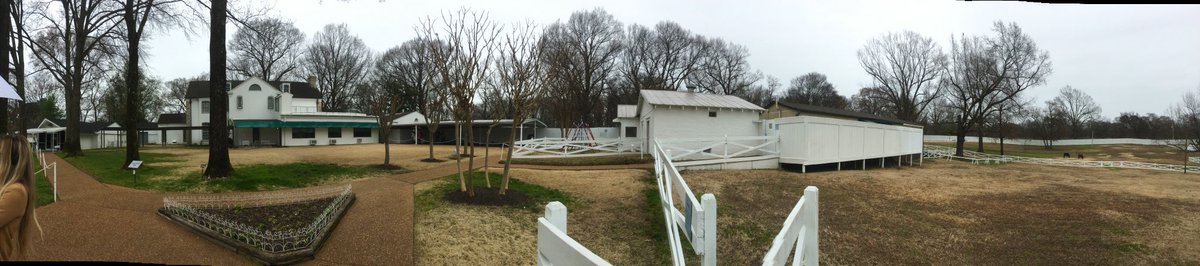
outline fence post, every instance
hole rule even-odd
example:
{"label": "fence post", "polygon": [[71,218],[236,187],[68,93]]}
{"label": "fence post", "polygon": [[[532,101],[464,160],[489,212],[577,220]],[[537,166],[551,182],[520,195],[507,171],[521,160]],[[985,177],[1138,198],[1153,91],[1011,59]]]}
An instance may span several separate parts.
{"label": "fence post", "polygon": [[544,215],[547,220],[561,231],[564,233],[567,233],[567,208],[561,203],[557,201],[553,201],[546,205],[545,215]]}
{"label": "fence post", "polygon": [[57,167],[56,162],[52,163],[53,171],[53,181],[52,181],[54,197],[54,202],[57,202],[58,197],[57,188]]}
{"label": "fence post", "polygon": [[702,265],[707,266],[713,266],[717,265],[716,247],[717,241],[717,206],[715,196],[709,192],[701,196],[701,206],[704,211],[703,216],[703,230],[702,234],[704,243]]}
{"label": "fence post", "polygon": [[728,143],[729,145],[728,135],[724,135],[724,151],[722,159],[728,159]]}
{"label": "fence post", "polygon": [[819,239],[819,189],[814,186],[809,186],[805,189],[804,196],[806,204],[812,204],[803,209],[807,212],[805,216],[805,226],[804,245],[803,249],[804,265],[818,265],[819,247],[818,243]]}

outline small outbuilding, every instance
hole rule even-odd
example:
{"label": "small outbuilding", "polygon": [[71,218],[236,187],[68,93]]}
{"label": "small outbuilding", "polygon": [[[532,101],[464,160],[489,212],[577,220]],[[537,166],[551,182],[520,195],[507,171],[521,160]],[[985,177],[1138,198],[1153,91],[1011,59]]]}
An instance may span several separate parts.
{"label": "small outbuilding", "polygon": [[911,122],[858,112],[818,106],[780,102],[776,102],[764,116],[767,130],[773,134],[779,136],[780,154],[779,163],[799,165],[805,170],[806,166],[837,163],[837,169],[841,168],[843,163],[853,163],[864,168],[871,162],[882,166],[890,160],[895,165],[919,161],[922,150],[923,127]]}
{"label": "small outbuilding", "polygon": [[761,125],[758,118],[765,109],[736,96],[699,93],[683,91],[641,90],[636,112],[638,124],[637,136],[648,141],[657,138],[697,138],[735,136],[761,136]]}

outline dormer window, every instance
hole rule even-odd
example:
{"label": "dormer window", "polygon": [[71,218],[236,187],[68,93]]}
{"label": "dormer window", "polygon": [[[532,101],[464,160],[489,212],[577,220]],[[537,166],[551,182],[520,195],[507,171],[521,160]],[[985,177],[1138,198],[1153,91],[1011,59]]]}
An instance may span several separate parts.
{"label": "dormer window", "polygon": [[225,88],[227,91],[231,90],[232,87],[231,82],[228,82],[224,85],[226,85]]}
{"label": "dormer window", "polygon": [[260,85],[256,84],[255,84],[249,87],[250,92],[251,91],[261,91],[262,89]]}
{"label": "dormer window", "polygon": [[288,83],[283,83],[281,87],[282,87],[282,91],[285,93],[289,93],[291,92],[290,88],[290,84]]}

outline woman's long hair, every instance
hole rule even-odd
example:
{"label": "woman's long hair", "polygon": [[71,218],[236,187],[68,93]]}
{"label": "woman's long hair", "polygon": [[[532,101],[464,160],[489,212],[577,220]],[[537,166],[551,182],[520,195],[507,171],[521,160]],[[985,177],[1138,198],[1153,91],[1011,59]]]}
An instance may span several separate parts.
{"label": "woman's long hair", "polygon": [[32,232],[35,227],[41,233],[41,228],[36,217],[36,186],[32,160],[33,154],[30,144],[23,136],[14,134],[5,134],[0,140],[0,157],[5,159],[0,165],[0,173],[4,183],[0,190],[0,196],[11,184],[20,183],[24,185],[26,189],[27,198],[24,215],[22,216],[16,245],[13,247],[20,253],[27,253],[32,245]]}

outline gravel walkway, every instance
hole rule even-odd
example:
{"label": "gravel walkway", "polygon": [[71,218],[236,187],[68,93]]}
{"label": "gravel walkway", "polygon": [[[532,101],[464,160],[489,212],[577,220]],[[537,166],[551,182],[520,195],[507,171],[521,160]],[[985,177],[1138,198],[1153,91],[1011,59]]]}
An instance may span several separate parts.
{"label": "gravel walkway", "polygon": [[[45,237],[39,240],[35,235],[35,252],[28,259],[35,260],[74,261],[109,261],[174,264],[251,265],[252,261],[205,239],[159,216],[156,211],[161,205],[164,194],[103,184],[53,154],[47,154],[47,161],[58,162],[59,202],[38,208],[38,215]],[[371,178],[352,181],[356,199],[315,259],[305,264],[316,265],[342,264],[347,265],[413,265],[413,228],[414,206],[413,185],[452,174],[458,171],[453,163],[429,169],[380,178]],[[514,168],[553,170],[581,170],[638,169],[653,168],[648,165],[569,166],[513,165]],[[492,164],[497,165],[500,158],[492,159]],[[482,159],[475,164],[482,167]]]}

